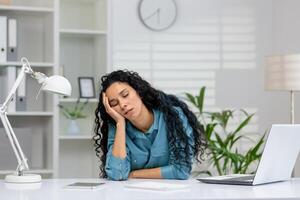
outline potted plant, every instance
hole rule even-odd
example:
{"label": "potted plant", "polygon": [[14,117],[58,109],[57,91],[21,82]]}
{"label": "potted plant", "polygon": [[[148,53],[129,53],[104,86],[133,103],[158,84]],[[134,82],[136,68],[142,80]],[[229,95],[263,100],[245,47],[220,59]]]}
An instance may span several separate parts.
{"label": "potted plant", "polygon": [[[207,159],[209,166],[213,168],[213,170],[209,170],[200,171],[200,174],[205,173],[209,175],[213,175],[212,171],[216,171],[219,175],[223,175],[233,173],[245,174],[246,173],[255,173],[249,167],[249,166],[260,160],[262,154],[261,147],[263,145],[265,134],[245,152],[238,151],[237,145],[241,140],[242,138],[251,139],[242,133],[243,128],[248,125],[254,114],[248,114],[245,110],[224,110],[217,112],[212,112],[204,111],[205,86],[200,89],[199,95],[194,96],[189,93],[185,93],[187,99],[196,109],[196,115],[199,121],[203,126],[205,136],[207,140]],[[236,126],[233,130],[229,130],[227,124],[228,126],[229,121],[233,119],[236,112],[240,112],[244,116],[242,122]]]}
{"label": "potted plant", "polygon": [[87,116],[83,114],[83,111],[88,102],[88,99],[85,100],[85,102],[80,102],[80,101],[79,97],[76,102],[74,107],[68,107],[64,106],[61,104],[58,105],[61,110],[63,115],[68,119],[70,120],[67,132],[71,135],[77,135],[81,132],[77,123],[77,119],[85,118]]}

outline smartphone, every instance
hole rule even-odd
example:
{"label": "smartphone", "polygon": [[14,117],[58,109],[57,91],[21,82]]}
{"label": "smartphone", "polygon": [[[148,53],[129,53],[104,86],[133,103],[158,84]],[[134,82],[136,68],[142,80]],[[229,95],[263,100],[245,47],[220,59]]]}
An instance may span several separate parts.
{"label": "smartphone", "polygon": [[76,182],[65,186],[66,189],[96,189],[102,187],[100,186],[106,183],[103,182]]}

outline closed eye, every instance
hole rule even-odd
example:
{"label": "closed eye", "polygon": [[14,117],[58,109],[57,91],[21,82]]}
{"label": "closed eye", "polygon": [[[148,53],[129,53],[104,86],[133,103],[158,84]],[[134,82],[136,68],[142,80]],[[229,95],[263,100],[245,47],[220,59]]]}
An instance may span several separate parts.
{"label": "closed eye", "polygon": [[114,100],[113,100],[109,102],[109,105],[112,107],[114,107],[118,105],[118,101]]}
{"label": "closed eye", "polygon": [[128,93],[124,94],[121,96],[124,97],[124,98],[128,96],[130,94]]}

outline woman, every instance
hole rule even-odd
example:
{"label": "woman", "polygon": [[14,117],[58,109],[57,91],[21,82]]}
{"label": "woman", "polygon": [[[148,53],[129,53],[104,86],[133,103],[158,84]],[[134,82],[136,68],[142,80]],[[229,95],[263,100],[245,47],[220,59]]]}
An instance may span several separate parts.
{"label": "woman", "polygon": [[134,72],[118,70],[106,75],[101,78],[102,84],[98,107],[95,112],[96,116],[95,120],[96,124],[94,137],[96,152],[102,163],[100,169],[103,176],[113,180],[125,180],[129,178],[154,178],[177,179],[187,179],[191,171],[193,156],[199,162],[201,161],[205,146],[205,142],[202,129],[195,116],[188,108],[186,104],[173,95],[168,95],[154,88],[147,82]]}

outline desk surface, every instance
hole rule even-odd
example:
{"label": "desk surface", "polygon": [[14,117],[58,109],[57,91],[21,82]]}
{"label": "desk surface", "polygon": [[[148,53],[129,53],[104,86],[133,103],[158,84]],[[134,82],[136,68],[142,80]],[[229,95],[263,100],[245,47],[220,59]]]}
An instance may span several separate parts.
{"label": "desk surface", "polygon": [[[241,186],[225,185],[207,184],[201,183],[196,180],[186,180],[182,181],[178,180],[144,180],[132,179],[128,181],[113,181],[94,179],[45,179],[39,184],[32,185],[20,184],[20,185],[4,183],[2,179],[0,182],[0,199],[11,200],[42,200],[69,200],[124,200],[128,199],[132,200],[137,199],[149,199],[153,200],[158,199],[211,199],[300,199],[300,179],[293,179],[289,181],[256,186]],[[151,181],[169,183],[176,183],[188,185],[186,189],[167,191],[159,191],[136,189],[130,189],[124,186],[128,184],[142,181]],[[88,182],[103,181],[107,183],[98,189],[64,189],[65,185],[79,181],[84,181]]]}

